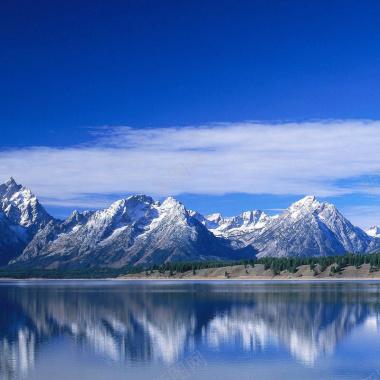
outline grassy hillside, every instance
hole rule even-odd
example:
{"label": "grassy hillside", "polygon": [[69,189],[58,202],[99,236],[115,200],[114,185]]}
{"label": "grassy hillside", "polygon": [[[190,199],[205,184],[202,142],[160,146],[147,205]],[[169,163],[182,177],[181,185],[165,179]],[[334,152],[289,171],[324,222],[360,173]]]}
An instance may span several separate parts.
{"label": "grassy hillside", "polygon": [[238,277],[250,277],[255,276],[274,277],[342,277],[350,275],[350,277],[367,277],[372,278],[376,276],[380,268],[380,253],[359,255],[349,254],[335,256],[304,258],[263,258],[255,260],[241,260],[233,262],[198,262],[166,263],[160,266],[156,265],[145,267],[104,268],[94,269],[75,270],[43,269],[8,269],[4,266],[0,271],[0,278],[28,279],[32,278],[55,279],[99,279],[125,277],[130,278],[185,278],[197,277],[202,273],[207,277],[213,273],[217,276],[222,275],[226,278],[234,277],[233,272]]}

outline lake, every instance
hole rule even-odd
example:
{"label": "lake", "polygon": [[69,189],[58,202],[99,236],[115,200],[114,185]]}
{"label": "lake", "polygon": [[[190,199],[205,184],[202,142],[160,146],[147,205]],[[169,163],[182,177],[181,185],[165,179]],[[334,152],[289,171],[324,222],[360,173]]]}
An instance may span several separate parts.
{"label": "lake", "polygon": [[9,281],[0,283],[0,379],[124,379],[239,379],[353,379],[380,378],[380,283],[368,281],[356,282],[263,282],[227,281],[201,282],[175,281]]}

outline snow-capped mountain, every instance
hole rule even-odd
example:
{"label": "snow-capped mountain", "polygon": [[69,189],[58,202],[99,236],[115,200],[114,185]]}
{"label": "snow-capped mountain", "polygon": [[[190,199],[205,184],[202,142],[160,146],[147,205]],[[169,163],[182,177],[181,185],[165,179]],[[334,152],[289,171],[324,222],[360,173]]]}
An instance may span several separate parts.
{"label": "snow-capped mountain", "polygon": [[0,186],[0,266],[10,263],[15,266],[52,268],[59,267],[82,268],[161,263],[169,261],[233,260],[256,257],[319,256],[335,254],[380,252],[380,228],[374,227],[366,232],[354,226],[331,204],[318,201],[314,196],[308,196],[293,204],[280,215],[270,216],[259,210],[249,211],[234,217],[227,218],[218,213],[204,216],[195,211],[189,211],[179,202],[170,196],[162,204],[145,195],[138,195],[116,201],[107,209],[80,213],[76,210],[64,221],[56,220],[48,214],[30,190],[18,184],[11,178]]}
{"label": "snow-capped mountain", "polygon": [[334,205],[324,202],[320,203],[314,196],[307,196],[292,205],[276,218],[272,219],[263,231],[252,243],[259,252],[258,257],[269,256],[277,257],[296,256],[306,257],[311,256],[321,256],[337,254],[342,254],[347,252],[360,253],[365,253],[372,240],[364,231],[359,228],[354,226],[345,218],[339,212]]}
{"label": "snow-capped mountain", "polygon": [[29,232],[34,233],[40,228],[53,219],[45,210],[41,205],[35,195],[26,187],[17,184],[11,176],[4,184],[0,185],[0,196],[1,210],[5,215],[9,221],[24,228]]}
{"label": "snow-capped mountain", "polygon": [[[213,230],[220,226],[219,225],[218,222],[214,221],[211,217],[211,214],[209,217],[206,217],[196,211],[190,210],[189,211],[190,216],[191,216],[197,220],[207,228],[207,229],[212,230]],[[219,214],[212,214],[215,215],[219,215],[221,219],[223,217]],[[209,218],[210,216],[210,219],[207,218]]]}
{"label": "snow-capped mountain", "polygon": [[251,244],[258,235],[263,232],[263,231],[268,224],[274,217],[268,216],[265,212],[258,210],[244,212],[237,216],[227,218],[218,213],[213,214],[206,216],[204,216],[196,212],[192,211],[192,215],[200,222],[204,225],[216,236],[228,240],[232,247],[239,248],[245,247]]}
{"label": "snow-capped mountain", "polygon": [[240,257],[239,253],[225,246],[205,227],[189,214],[184,206],[172,197],[167,198],[162,204],[145,195],[137,195],[115,202],[107,209],[85,214],[74,213],[65,221],[58,224],[51,222],[43,229],[39,231],[20,257],[14,263],[31,263],[36,266],[51,267],[82,267],[107,266],[120,267],[126,265],[162,263],[168,261],[226,260]]}
{"label": "snow-capped mountain", "polygon": [[205,217],[198,213],[194,213],[194,216],[218,237],[223,237],[229,243],[232,248],[240,248],[252,246],[259,252],[257,257],[271,256],[276,257],[299,256],[320,256],[336,254],[342,254],[347,252],[364,253],[374,239],[359,228],[354,226],[338,212],[335,206],[326,202],[320,203],[314,196],[307,196],[293,204],[281,214],[272,217],[259,210],[247,212],[233,218],[226,218],[219,214],[213,214]]}
{"label": "snow-capped mountain", "polygon": [[364,232],[368,233],[366,234],[372,237],[379,238],[380,236],[380,227],[376,226],[374,226]]}
{"label": "snow-capped mountain", "polygon": [[365,231],[369,237],[370,236],[372,239],[372,240],[367,249],[366,253],[376,253],[380,252],[380,228],[376,226],[372,227],[368,230]]}
{"label": "snow-capped mountain", "polygon": [[9,260],[21,254],[23,250],[32,239],[36,233],[48,223],[54,220],[45,210],[41,205],[35,195],[26,187],[17,184],[13,178],[9,178],[5,183],[0,185],[0,265],[8,264]]}

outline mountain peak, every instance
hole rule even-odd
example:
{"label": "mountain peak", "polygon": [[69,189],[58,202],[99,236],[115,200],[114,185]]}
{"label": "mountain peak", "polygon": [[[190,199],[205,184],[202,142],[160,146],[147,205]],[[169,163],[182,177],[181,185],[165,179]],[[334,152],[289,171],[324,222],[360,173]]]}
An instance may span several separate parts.
{"label": "mountain peak", "polygon": [[4,184],[8,186],[17,186],[17,184],[13,177],[9,177],[5,182]]}
{"label": "mountain peak", "polygon": [[309,195],[302,198],[297,202],[295,203],[304,204],[308,204],[312,203],[316,201],[319,203],[316,198],[316,197],[312,195]]}
{"label": "mountain peak", "polygon": [[374,226],[364,232],[368,233],[366,234],[372,237],[380,237],[380,227],[376,226]]}
{"label": "mountain peak", "polygon": [[262,211],[257,209],[257,210],[243,212],[243,213],[238,216],[242,218],[242,219],[249,220],[251,223],[254,219],[258,219],[262,216],[269,216],[264,212]]}
{"label": "mountain peak", "polygon": [[180,202],[173,197],[170,196],[166,198],[162,204],[162,206],[173,206],[178,204],[182,204]]}
{"label": "mountain peak", "polygon": [[79,211],[75,209],[73,212],[72,210],[72,212],[67,219],[71,219],[75,218],[79,215],[80,215]]}
{"label": "mountain peak", "polygon": [[219,213],[212,213],[214,214],[207,215],[206,218],[207,219],[210,221],[218,223],[219,222],[225,218]]}
{"label": "mountain peak", "polygon": [[289,215],[289,212],[292,219],[296,219],[301,216],[306,215],[320,208],[322,204],[313,196],[309,195],[292,204],[286,211],[286,214]]}
{"label": "mountain peak", "polygon": [[150,197],[145,195],[139,194],[137,195],[132,195],[127,198],[120,199],[111,204],[111,205],[107,210],[113,213],[117,213],[119,212],[127,207],[128,209],[132,209],[140,207],[145,207],[146,205],[150,205],[154,204],[154,200]]}
{"label": "mountain peak", "polygon": [[308,195],[292,204],[289,208],[289,210],[297,209],[310,208],[316,208],[320,206],[322,204],[312,195]]}
{"label": "mountain peak", "polygon": [[11,176],[6,182],[0,185],[0,201],[4,201],[5,199],[9,199],[17,192],[22,188],[22,186],[17,184],[14,179]]}
{"label": "mountain peak", "polygon": [[138,194],[136,195],[132,195],[126,199],[129,200],[133,200],[144,203],[149,204],[154,204],[154,200],[149,196],[142,194]]}

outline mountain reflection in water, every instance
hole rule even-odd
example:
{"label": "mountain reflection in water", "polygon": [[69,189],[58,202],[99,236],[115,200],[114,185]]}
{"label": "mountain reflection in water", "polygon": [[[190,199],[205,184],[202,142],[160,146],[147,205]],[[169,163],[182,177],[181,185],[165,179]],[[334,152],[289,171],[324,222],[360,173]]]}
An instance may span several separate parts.
{"label": "mountain reflection in water", "polygon": [[151,365],[157,363],[165,368],[173,365],[196,350],[207,358],[209,351],[216,360],[251,353],[264,353],[268,347],[280,347],[288,353],[294,362],[301,362],[303,366],[313,366],[320,357],[334,354],[343,339],[360,326],[370,326],[377,332],[380,298],[380,285],[365,283],[276,283],[210,282],[206,283],[178,282],[157,283],[151,282],[104,282],[76,281],[38,282],[5,282],[0,285],[0,379],[24,378],[33,373],[39,360],[39,354],[53,341],[69,341],[74,352],[85,352],[97,359],[120,364],[127,367]]}

